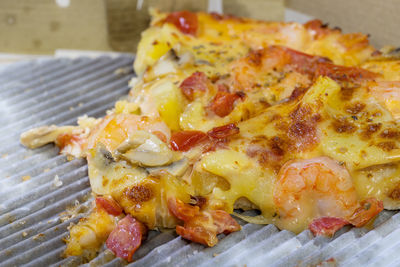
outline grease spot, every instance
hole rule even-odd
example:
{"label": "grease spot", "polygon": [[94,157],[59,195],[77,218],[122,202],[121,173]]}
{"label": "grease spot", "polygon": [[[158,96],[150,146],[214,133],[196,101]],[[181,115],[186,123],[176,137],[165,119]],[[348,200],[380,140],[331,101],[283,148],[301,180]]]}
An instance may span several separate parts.
{"label": "grease spot", "polygon": [[6,24],[11,25],[15,25],[17,21],[16,15],[14,14],[6,14],[5,19]]}
{"label": "grease spot", "polygon": [[24,6],[23,9],[24,12],[28,14],[29,13],[31,12],[33,8],[28,6]]}
{"label": "grease spot", "polygon": [[51,21],[50,24],[50,31],[55,32],[59,30],[60,28],[60,22],[56,21]]}
{"label": "grease spot", "polygon": [[40,48],[42,44],[41,40],[35,39],[32,41],[34,47],[36,48]]}

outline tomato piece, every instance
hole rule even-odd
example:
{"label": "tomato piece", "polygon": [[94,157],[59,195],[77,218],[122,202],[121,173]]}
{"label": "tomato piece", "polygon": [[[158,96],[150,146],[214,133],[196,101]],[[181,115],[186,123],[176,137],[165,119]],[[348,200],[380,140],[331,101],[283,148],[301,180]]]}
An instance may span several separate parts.
{"label": "tomato piece", "polygon": [[183,203],[181,200],[173,198],[169,198],[168,201],[168,208],[171,213],[176,217],[181,220],[186,221],[190,220],[190,219],[199,214],[199,207],[197,206],[193,206]]}
{"label": "tomato piece", "polygon": [[214,112],[214,113],[220,117],[224,117],[228,115],[232,112],[234,108],[234,104],[236,100],[241,98],[241,94],[235,93],[230,93],[222,91],[218,91],[217,93],[211,102],[209,106],[209,109]]}
{"label": "tomato piece", "polygon": [[227,212],[220,210],[212,210],[208,212],[206,211],[200,210],[198,206],[194,206],[184,203],[177,199],[170,198],[168,201],[168,208],[173,215],[184,222],[184,226],[178,225],[176,227],[176,233],[186,239],[211,247],[218,243],[217,234],[223,233],[228,234],[232,232],[240,230],[240,226]]}
{"label": "tomato piece", "polygon": [[79,135],[68,133],[65,133],[58,135],[55,142],[58,147],[62,150],[68,145],[76,144],[80,145],[83,141],[81,137]]}
{"label": "tomato piece", "polygon": [[225,84],[218,84],[217,89],[219,90],[217,91],[224,92],[229,92],[229,86]]}
{"label": "tomato piece", "polygon": [[174,24],[182,33],[192,35],[196,35],[198,27],[198,21],[197,14],[187,11],[177,11],[179,12],[174,12],[170,13],[164,21],[168,23]]}
{"label": "tomato piece", "polygon": [[340,32],[340,29],[337,28],[331,29],[325,24],[323,24],[321,20],[316,19],[314,20],[308,21],[308,22],[304,24],[304,27],[312,33],[315,37],[317,39],[323,36],[325,36],[332,32],[336,31]]}
{"label": "tomato piece", "polygon": [[209,136],[214,139],[224,139],[228,137],[239,133],[239,128],[233,123],[222,126],[213,128],[213,129],[207,132],[208,136]]}
{"label": "tomato piece", "polygon": [[123,211],[119,204],[111,197],[96,197],[95,201],[98,208],[100,208],[104,209],[107,213],[112,215],[114,216],[118,216],[123,213],[121,212]]}
{"label": "tomato piece", "polygon": [[187,151],[193,147],[204,141],[208,138],[206,134],[200,131],[180,131],[173,134],[172,133],[170,144],[172,149],[176,151]]}
{"label": "tomato piece", "polygon": [[228,234],[232,232],[238,231],[240,230],[240,226],[230,215],[230,214],[225,211],[221,210],[213,210],[215,211],[211,211],[211,213],[214,223],[217,227],[217,232],[220,233]]}
{"label": "tomato piece", "polygon": [[131,263],[132,257],[134,253],[140,246],[142,242],[146,237],[147,229],[145,225],[129,215],[126,215],[123,219],[119,221],[116,227],[110,234],[106,242],[107,248],[111,250],[116,256],[124,259]]}
{"label": "tomato piece", "polygon": [[176,225],[176,233],[182,237],[182,238],[211,247],[217,244],[218,243],[218,239],[215,232],[209,230],[205,228],[201,225],[196,225],[198,224],[191,225],[185,224],[185,226]]}
{"label": "tomato piece", "polygon": [[368,222],[380,213],[383,209],[383,202],[374,198],[370,198],[361,202],[361,207],[356,210],[353,214],[349,220],[349,222],[353,225],[357,227],[361,227],[368,223]]}
{"label": "tomato piece", "polygon": [[331,217],[320,217],[322,218],[314,219],[309,226],[310,231],[316,236],[320,235],[327,236],[333,236],[335,232],[342,228],[344,226],[351,223],[348,222],[348,221],[341,218]]}
{"label": "tomato piece", "polygon": [[180,86],[179,86],[183,94],[188,100],[193,101],[194,99],[194,92],[197,91],[206,91],[207,87],[208,78],[207,77],[203,72],[194,72],[194,73],[183,81]]}

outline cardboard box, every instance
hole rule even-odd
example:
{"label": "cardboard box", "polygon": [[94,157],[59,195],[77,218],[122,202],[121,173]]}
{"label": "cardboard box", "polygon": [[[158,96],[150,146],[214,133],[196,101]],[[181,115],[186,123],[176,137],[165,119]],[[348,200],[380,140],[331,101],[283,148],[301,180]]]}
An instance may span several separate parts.
{"label": "cardboard box", "polygon": [[[0,52],[15,53],[46,54],[53,54],[56,49],[68,49],[127,52],[134,53],[141,33],[149,24],[148,9],[151,5],[165,11],[170,11],[187,9],[195,11],[223,8],[224,12],[236,15],[275,21],[284,19],[285,11],[285,0],[135,0],[0,0]],[[345,32],[362,32],[370,34],[371,43],[378,47],[385,45],[400,46],[400,31],[396,30],[400,22],[400,5],[399,0],[387,0],[383,1],[369,0],[286,0],[286,7],[295,11],[296,16],[286,10],[286,19],[291,20],[297,20],[297,15],[306,14],[305,18],[313,17],[319,18],[333,26],[339,26]]]}
{"label": "cardboard box", "polygon": [[286,0],[287,7],[294,9],[320,19],[330,24],[330,26],[337,26],[343,29],[344,32],[362,32],[370,35],[371,43],[378,48],[387,45],[400,46],[400,32],[398,28],[400,24],[400,0]]}
{"label": "cardboard box", "polygon": [[[148,7],[156,7],[164,11],[186,10],[199,11],[208,11],[209,0],[77,0],[0,0],[0,52],[42,54],[53,54],[56,49],[70,49],[129,52],[134,53],[142,31],[148,26],[150,19],[148,12]],[[284,0],[255,0],[251,1],[237,0],[225,0],[224,5],[228,12],[236,15],[275,20],[283,20]],[[211,5],[219,1],[211,0]]]}

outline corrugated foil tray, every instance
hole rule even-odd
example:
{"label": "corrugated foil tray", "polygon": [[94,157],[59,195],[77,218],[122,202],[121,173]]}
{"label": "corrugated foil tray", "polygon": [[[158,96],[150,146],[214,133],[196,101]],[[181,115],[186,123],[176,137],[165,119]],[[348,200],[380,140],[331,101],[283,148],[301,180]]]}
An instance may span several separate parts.
{"label": "corrugated foil tray", "polygon": [[[77,117],[86,114],[90,116],[104,116],[106,110],[112,107],[115,101],[128,93],[128,81],[134,75],[132,69],[133,57],[124,56],[115,58],[103,57],[92,59],[86,58],[37,60],[15,64],[0,73],[0,266],[53,266],[82,264],[78,257],[62,258],[61,254],[65,247],[63,240],[68,234],[67,227],[72,222],[76,222],[82,215],[71,218],[59,215],[68,207],[82,203],[82,209],[91,203],[90,190],[85,159],[68,161],[64,156],[58,154],[58,149],[52,145],[33,150],[27,150],[19,144],[19,134],[30,128],[46,124],[75,124]],[[346,227],[338,232],[332,239],[321,237],[314,238],[308,230],[296,235],[287,231],[280,231],[272,225],[262,226],[241,222],[243,230],[226,236],[220,236],[221,242],[214,248],[208,248],[183,240],[172,231],[161,233],[152,231],[147,240],[134,255],[136,261],[129,266],[314,266],[319,264],[323,266],[400,266],[400,215],[396,212],[384,211],[375,222],[375,229],[358,229]],[[86,266],[118,266],[126,264],[105,249],[101,254]]]}

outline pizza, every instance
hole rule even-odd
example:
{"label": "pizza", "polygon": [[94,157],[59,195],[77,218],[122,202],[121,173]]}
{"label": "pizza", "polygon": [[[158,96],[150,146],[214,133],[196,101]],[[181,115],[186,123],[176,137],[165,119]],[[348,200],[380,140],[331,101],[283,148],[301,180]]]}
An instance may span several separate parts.
{"label": "pizza", "polygon": [[[21,143],[32,149],[54,141],[64,155],[87,158],[91,188],[95,198],[91,213],[70,228],[65,255],[81,255],[88,259],[93,258],[104,243],[117,256],[129,261],[144,240],[149,229],[174,228],[182,238],[211,247],[218,243],[218,233],[228,234],[241,229],[234,216],[251,223],[270,224],[297,233],[307,229],[316,235],[331,236],[345,225],[360,227],[372,222],[382,209],[400,209],[400,61],[398,50],[388,47],[379,51],[370,45],[366,35],[359,33],[343,34],[339,28],[330,28],[317,19],[306,23],[267,22],[213,13],[194,13],[186,11],[166,13],[151,9],[152,20],[149,28],[143,32],[134,64],[136,75],[130,82],[131,89],[126,100],[121,100],[102,118],[80,117],[77,126],[43,126],[21,134]],[[242,210],[258,210],[259,216],[242,215]]]}

